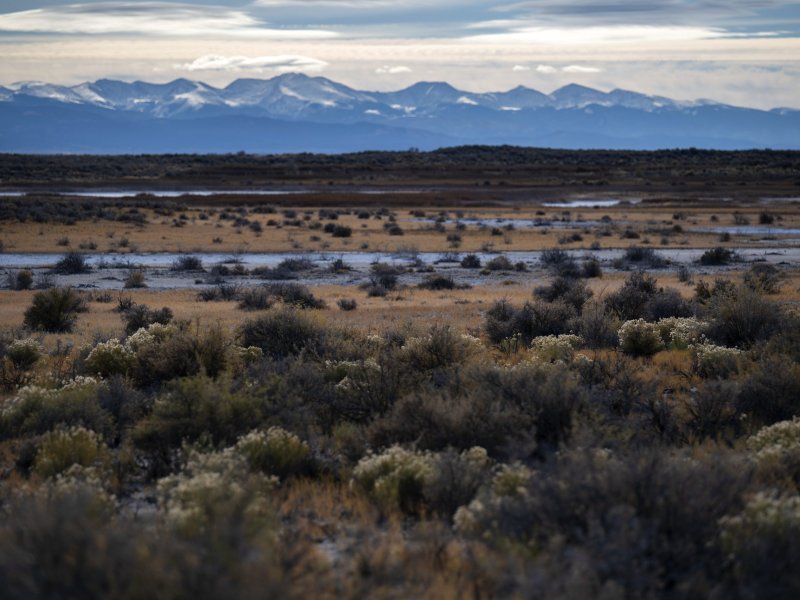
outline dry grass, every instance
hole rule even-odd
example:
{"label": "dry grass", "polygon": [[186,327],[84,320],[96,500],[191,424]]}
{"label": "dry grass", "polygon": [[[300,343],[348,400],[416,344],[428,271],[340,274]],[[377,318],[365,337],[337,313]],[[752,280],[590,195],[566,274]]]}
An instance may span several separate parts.
{"label": "dry grass", "polygon": [[[208,207],[198,206],[184,211],[188,217],[184,226],[174,227],[173,218],[160,216],[146,210],[148,224],[141,226],[111,222],[80,222],[75,225],[6,222],[0,225],[0,235],[6,251],[50,253],[87,248],[90,243],[96,244],[96,252],[230,252],[352,251],[361,249],[363,245],[374,251],[390,251],[411,247],[421,251],[478,251],[488,246],[498,251],[530,251],[559,246],[572,249],[589,249],[594,242],[604,248],[620,248],[644,244],[654,247],[707,247],[721,245],[732,247],[758,246],[757,236],[732,235],[730,241],[721,243],[719,234],[695,231],[699,228],[734,226],[733,212],[739,213],[755,226],[763,207],[732,208],[727,206],[693,207],[653,204],[599,208],[561,209],[532,204],[524,207],[461,210],[464,219],[553,220],[568,218],[574,222],[569,228],[538,227],[533,229],[517,228],[492,236],[490,223],[483,231],[473,224],[460,233],[462,240],[456,249],[446,237],[456,231],[454,224],[446,224],[446,232],[437,232],[431,223],[421,222],[410,215],[408,209],[396,209],[397,222],[406,234],[399,236],[389,235],[384,228],[387,219],[358,219],[354,214],[342,215],[334,223],[351,227],[354,233],[348,238],[335,238],[321,231],[295,226],[266,226],[271,218],[282,224],[284,215],[247,215],[248,220],[261,223],[263,231],[258,234],[246,226],[237,228],[231,220],[219,221],[213,214],[208,221],[198,217]],[[800,206],[780,205],[769,209],[783,218],[771,226],[770,234],[777,239],[788,237],[779,233],[782,228],[800,228]],[[612,236],[601,236],[599,232],[607,226],[583,225],[579,221],[598,221],[607,216],[611,218]],[[621,238],[621,233],[628,226],[640,234],[638,239]],[[582,235],[583,241],[560,242],[574,234]],[[425,212],[428,219],[434,219],[441,210],[435,208]],[[451,209],[442,209],[453,220],[457,213]],[[68,247],[57,243],[65,238],[69,240]],[[677,224],[683,231],[670,232]],[[312,219],[305,224],[317,221],[316,210]],[[304,209],[296,209],[302,219]]]}

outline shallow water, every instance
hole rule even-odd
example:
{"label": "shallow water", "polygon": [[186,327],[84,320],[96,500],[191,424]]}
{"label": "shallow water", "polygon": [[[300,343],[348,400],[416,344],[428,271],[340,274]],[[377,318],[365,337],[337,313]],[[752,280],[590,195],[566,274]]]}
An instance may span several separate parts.
{"label": "shallow water", "polygon": [[578,199],[574,200],[569,200],[554,202],[544,202],[541,206],[557,208],[580,208],[603,207],[610,207],[619,205],[624,203],[633,204],[639,203],[639,199]]}
{"label": "shallow water", "polygon": [[[87,263],[96,269],[133,267],[168,268],[180,257],[191,255],[201,259],[205,268],[216,265],[240,263],[249,268],[261,266],[274,267],[286,259],[308,259],[323,269],[338,258],[353,266],[363,268],[377,262],[393,262],[400,263],[418,260],[427,264],[456,263],[466,254],[475,254],[484,262],[501,255],[505,256],[512,262],[539,263],[542,251],[490,253],[484,252],[351,252],[266,253],[141,253],[119,254],[84,254]],[[800,248],[792,247],[737,248],[736,252],[743,261],[787,262],[800,265]],[[0,268],[39,268],[52,266],[62,258],[64,254],[48,253],[44,254],[28,253],[0,253]],[[689,263],[698,261],[705,249],[672,248],[655,250],[658,256],[675,263]],[[609,262],[622,257],[625,251],[621,249],[602,249],[594,251],[584,250],[565,250],[569,255],[579,259],[585,256],[592,256],[601,261]]]}

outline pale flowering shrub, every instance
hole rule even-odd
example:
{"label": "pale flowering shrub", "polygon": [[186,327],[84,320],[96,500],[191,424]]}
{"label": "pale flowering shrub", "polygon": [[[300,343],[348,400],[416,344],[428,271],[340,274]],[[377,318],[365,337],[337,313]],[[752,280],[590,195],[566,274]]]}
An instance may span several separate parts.
{"label": "pale flowering shrub", "polygon": [[30,373],[42,356],[42,349],[39,343],[31,338],[20,340],[14,340],[4,348],[0,344],[0,385],[8,390],[20,387],[31,381],[32,377]]}
{"label": "pale flowering shrub", "polygon": [[678,349],[686,349],[692,344],[700,342],[703,335],[707,328],[707,324],[694,317],[670,317],[658,320],[657,325],[663,342],[666,346]]}
{"label": "pale flowering shrub", "polygon": [[30,338],[19,340],[15,340],[10,343],[6,349],[5,357],[17,371],[27,371],[33,368],[42,355],[42,348],[37,340]]}
{"label": "pale flowering shrub", "polygon": [[423,492],[426,485],[432,480],[436,473],[435,457],[430,453],[407,450],[397,445],[389,448],[380,454],[371,454],[361,459],[353,471],[353,481],[377,501],[387,507],[398,507],[405,512],[416,512],[423,500]]}
{"label": "pale flowering shrub", "polygon": [[212,529],[224,529],[230,527],[238,527],[249,533],[257,534],[263,532],[271,523],[272,512],[268,501],[269,493],[277,484],[277,478],[252,472],[245,458],[231,449],[214,453],[191,453],[183,470],[179,473],[159,480],[157,486],[159,510],[169,524],[187,533],[200,534],[212,533]]}
{"label": "pale flowering shrub", "polygon": [[706,343],[690,345],[689,347],[693,358],[693,368],[698,375],[709,378],[725,378],[739,371],[739,365],[743,352],[735,348],[729,348]]}
{"label": "pale flowering shrub", "polygon": [[86,467],[78,464],[74,464],[62,472],[47,479],[42,485],[37,488],[32,497],[54,505],[64,502],[73,502],[78,505],[83,513],[106,518],[111,517],[116,510],[116,497],[110,492],[105,472],[92,467]]}
{"label": "pale flowering shrub", "polygon": [[126,348],[134,353],[137,353],[142,350],[151,346],[164,342],[177,333],[178,329],[174,324],[170,324],[166,325],[158,323],[154,323],[146,327],[141,328],[126,338],[125,343]]}
{"label": "pale flowering shrub", "polygon": [[43,435],[38,444],[34,465],[34,471],[43,477],[50,477],[58,475],[74,465],[86,467],[103,462],[107,459],[107,450],[101,438],[96,432],[80,427],[59,428]]}
{"label": "pale flowering shrub", "polygon": [[797,538],[800,534],[800,495],[782,496],[767,492],[757,492],[747,503],[742,512],[734,516],[723,517],[719,522],[721,530],[720,538],[727,553],[739,558],[754,546],[758,547],[758,542],[761,541],[771,545],[782,538]]}
{"label": "pale flowering shrub", "polygon": [[266,431],[253,431],[240,438],[234,448],[236,453],[244,457],[252,469],[283,478],[308,470],[310,463],[310,449],[307,443],[300,440],[298,436],[279,427],[271,427]]}
{"label": "pale flowering shrub", "polygon": [[582,346],[583,340],[580,336],[567,334],[535,337],[532,341],[531,348],[534,355],[540,360],[547,362],[554,362],[561,361],[567,363],[571,362],[574,356],[575,351]]}
{"label": "pale flowering shrub", "polygon": [[262,359],[264,354],[261,348],[254,346],[250,346],[246,347],[236,346],[235,349],[239,359],[247,366],[255,363]]}
{"label": "pale flowering shrub", "polygon": [[134,367],[136,363],[136,355],[128,346],[124,345],[117,339],[112,339],[106,342],[97,344],[86,357],[84,365],[85,370],[90,373],[105,378],[114,375],[127,375]]}
{"label": "pale flowering shrub", "polygon": [[450,515],[462,504],[471,500],[490,474],[494,463],[484,448],[475,447],[459,452],[452,450],[437,453],[407,450],[399,446],[392,446],[380,454],[371,454],[361,459],[353,471],[353,481],[386,508],[397,508],[407,513],[418,512],[423,505],[432,512]]}
{"label": "pale flowering shrub", "polygon": [[658,352],[663,349],[663,344],[659,330],[657,325],[641,319],[627,321],[623,323],[618,332],[619,341],[620,347],[624,353],[636,356],[649,356]]}
{"label": "pale flowering shrub", "polygon": [[403,357],[413,368],[423,371],[464,363],[469,359],[481,353],[484,349],[482,343],[473,336],[457,333],[449,326],[437,326],[432,327],[428,335],[408,338],[402,348]]}
{"label": "pale flowering shrub", "polygon": [[786,482],[792,482],[795,487],[800,489],[800,418],[796,417],[791,420],[782,421],[763,428],[747,440],[747,447],[753,453],[758,465],[758,470],[763,479],[779,484]]}
{"label": "pale flowering shrub", "polygon": [[103,410],[98,401],[98,392],[101,385],[93,378],[79,377],[58,388],[46,388],[32,385],[21,388],[14,397],[4,402],[0,411],[0,433],[5,432],[15,436],[46,433],[59,426],[82,426],[110,436],[113,429],[113,421],[110,414]]}
{"label": "pale flowering shrub", "polygon": [[459,507],[454,516],[454,523],[456,530],[463,534],[480,535],[488,540],[493,535],[491,523],[508,508],[525,506],[528,485],[535,475],[531,469],[519,463],[500,466],[488,484],[469,504]]}
{"label": "pale flowering shrub", "polygon": [[796,417],[792,420],[782,421],[761,429],[747,440],[748,449],[757,453],[770,449],[789,450],[796,448],[800,448],[800,418]]}

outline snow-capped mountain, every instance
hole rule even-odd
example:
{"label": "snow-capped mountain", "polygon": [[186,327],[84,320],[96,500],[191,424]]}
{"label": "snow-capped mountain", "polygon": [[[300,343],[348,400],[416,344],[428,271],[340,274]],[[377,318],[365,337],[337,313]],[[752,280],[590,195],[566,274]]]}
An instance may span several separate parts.
{"label": "snow-capped mountain", "polygon": [[[59,151],[168,151],[187,147],[202,151],[278,151],[289,141],[274,139],[274,131],[281,130],[302,150],[304,139],[291,132],[303,130],[310,150],[423,147],[460,143],[502,143],[564,147],[651,148],[690,146],[717,148],[775,147],[796,149],[800,144],[800,111],[785,108],[766,111],[735,107],[704,100],[682,101],[620,89],[607,92],[572,83],[548,94],[522,86],[504,92],[478,93],[460,90],[444,82],[421,82],[394,92],[359,91],[326,78],[290,73],[267,79],[238,79],[222,89],[186,78],[160,84],[103,79],[70,87],[38,82],[20,82],[0,89],[0,150]],[[319,146],[314,140],[315,123],[339,127],[336,135],[353,138],[345,142],[332,139]],[[107,131],[100,150],[95,138],[87,139],[87,124],[101,124]],[[53,125],[34,139],[32,119]],[[264,129],[263,143],[255,132]],[[352,140],[364,138],[362,147]],[[50,132],[63,131],[57,138]]]}

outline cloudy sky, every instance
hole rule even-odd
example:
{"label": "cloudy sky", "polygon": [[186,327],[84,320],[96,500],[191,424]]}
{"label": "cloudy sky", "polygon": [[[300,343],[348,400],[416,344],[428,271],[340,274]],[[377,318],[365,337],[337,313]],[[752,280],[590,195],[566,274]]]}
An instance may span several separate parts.
{"label": "cloudy sky", "polygon": [[289,70],[322,75],[361,89],[380,90],[397,89],[418,81],[444,80],[469,91],[501,91],[521,84],[547,92],[571,81],[604,89],[619,87],[685,99],[710,98],[735,104],[768,108],[780,106],[800,107],[800,2],[768,0],[201,0],[193,2],[22,0],[0,1],[0,86],[31,79],[70,85],[103,77],[164,82],[183,76],[222,86],[239,77],[270,77]]}

